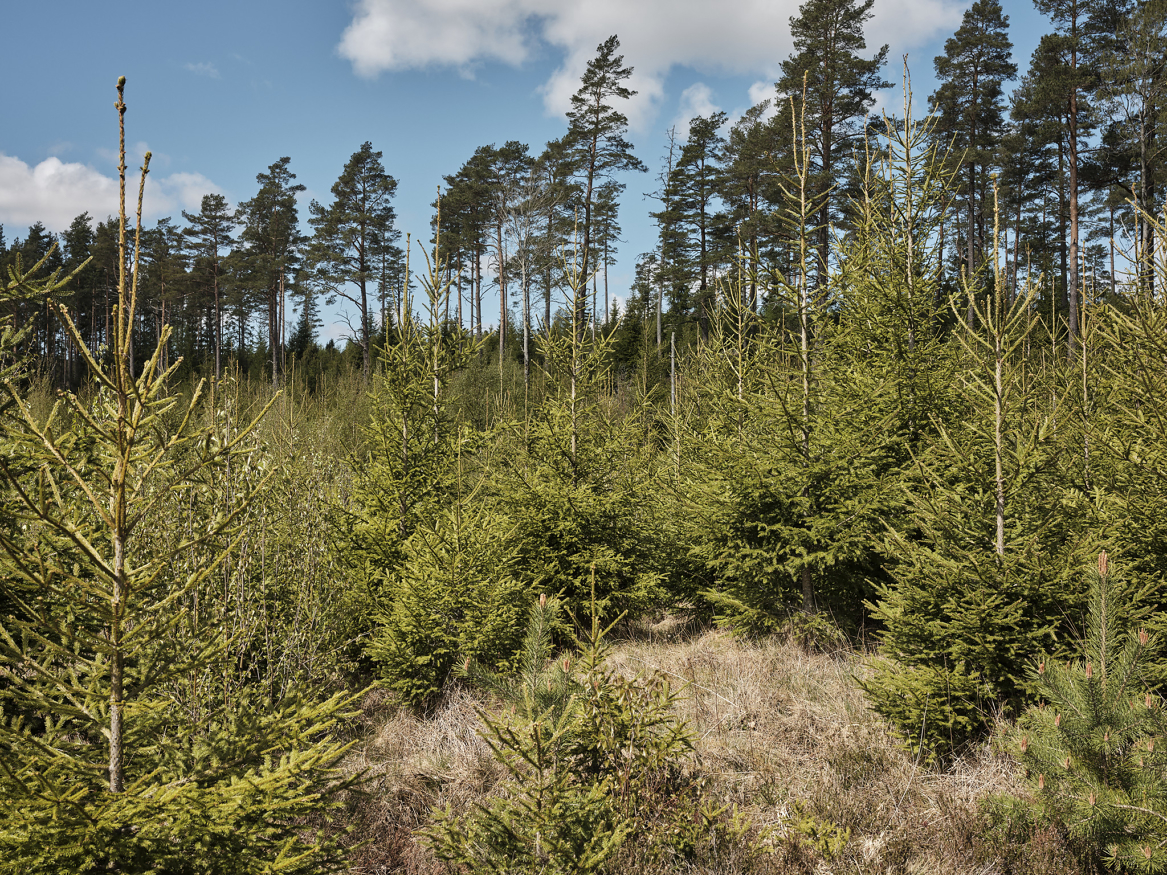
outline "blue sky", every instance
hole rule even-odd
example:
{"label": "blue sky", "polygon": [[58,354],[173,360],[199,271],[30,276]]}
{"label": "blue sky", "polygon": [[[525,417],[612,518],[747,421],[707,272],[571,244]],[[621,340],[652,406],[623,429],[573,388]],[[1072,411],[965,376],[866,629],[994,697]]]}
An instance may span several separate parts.
{"label": "blue sky", "polygon": [[[22,236],[34,220],[58,232],[83,210],[100,219],[116,210],[116,78],[127,75],[127,139],[137,159],[147,147],[154,153],[147,200],[148,219],[197,210],[202,194],[220,191],[234,204],[255,194],[255,175],[285,154],[307,191],[301,218],[311,197],[327,204],[330,188],[349,156],[369,139],[399,183],[396,205],[401,231],[428,238],[429,205],[444,175],[454,173],[478,146],[515,139],[529,143],[533,153],[564,132],[566,104],[598,42],[618,33],[639,94],[629,108],[631,141],[651,172],[629,176],[620,218],[624,231],[618,266],[609,274],[613,295],[622,298],[631,281],[636,255],[653,248],[654,234],[644,193],[654,189],[668,127],[719,108],[735,116],[765,94],[790,50],[789,17],[797,14],[798,0],[587,0],[358,0],[354,2],[208,0],[198,3],[54,2],[52,19],[37,4],[10,4],[4,14],[6,41],[0,53],[0,78],[8,84],[0,115],[0,220],[8,240]],[[908,54],[918,105],[934,87],[932,60],[961,21],[965,0],[877,0],[867,30],[870,50],[889,43],[888,80],[899,80],[901,55]],[[1028,2],[1006,2],[1018,65],[1024,73],[1030,53],[1049,26]],[[348,329],[332,308],[321,335],[339,338]],[[898,91],[881,95],[880,104],[895,112],[903,101]]]}

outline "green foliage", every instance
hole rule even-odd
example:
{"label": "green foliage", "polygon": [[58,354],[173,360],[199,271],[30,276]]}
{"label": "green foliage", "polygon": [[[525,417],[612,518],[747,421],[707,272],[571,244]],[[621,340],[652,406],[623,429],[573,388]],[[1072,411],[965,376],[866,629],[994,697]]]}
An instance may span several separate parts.
{"label": "green foliage", "polygon": [[1059,650],[1068,607],[1082,604],[1082,590],[1072,572],[1089,546],[1084,534],[1089,504],[1067,500],[1068,473],[1076,454],[1066,451],[1058,404],[1032,405],[1032,379],[1027,351],[1035,325],[1028,295],[1011,301],[998,273],[996,293],[970,305],[973,326],[961,320],[957,330],[962,356],[960,420],[946,423],[936,416],[914,453],[913,476],[904,483],[910,516],[887,539],[892,581],[879,586],[873,614],[884,626],[881,661],[864,685],[877,711],[889,718],[911,747],[925,746],[931,756],[948,753],[985,731],[1000,711],[1016,713],[1026,698],[1026,666],[1038,653]]}
{"label": "green foliage", "polygon": [[[238,543],[238,522],[263,478],[217,503],[209,501],[178,538],[151,539],[151,523],[173,494],[211,491],[215,471],[229,464],[247,466],[255,421],[231,431],[211,417],[204,420],[201,386],[186,403],[166,391],[177,364],[160,368],[167,332],[137,374],[132,371],[130,336],[135,319],[139,272],[128,261],[125,204],[119,215],[120,274],[115,338],[107,365],[93,358],[64,307],[49,302],[80,352],[94,388],[90,398],[64,395],[43,418],[31,409],[11,376],[2,384],[6,402],[0,475],[18,524],[0,532],[0,581],[18,609],[0,618],[0,797],[6,816],[0,827],[0,872],[263,872],[333,871],[344,863],[335,835],[319,831],[345,781],[333,769],[347,747],[334,736],[335,722],[348,714],[352,698],[341,694],[319,703],[294,693],[274,701],[241,690],[232,701],[200,682],[211,668],[227,665],[231,634],[184,607]],[[149,158],[147,153],[139,196],[139,216]],[[123,80],[119,82],[118,114],[124,113]],[[125,179],[123,128],[120,173]]]}
{"label": "green foliage", "polygon": [[[322,690],[348,687],[360,656],[359,643],[371,627],[365,591],[343,572],[332,545],[337,503],[352,481],[344,435],[354,424],[333,413],[334,400],[314,397],[290,380],[288,389],[277,397],[255,429],[248,454],[208,471],[198,483],[172,491],[162,499],[158,513],[143,521],[143,536],[161,547],[179,544],[185,530],[231,508],[234,495],[251,495],[249,503],[239,511],[236,523],[238,538],[215,572],[182,598],[182,608],[192,620],[175,631],[182,637],[198,638],[214,627],[225,640],[230,668],[205,677],[228,701],[241,687],[256,686],[274,699],[292,693],[303,683]],[[256,386],[232,376],[217,384],[205,406],[204,425],[232,436],[250,423],[252,415],[272,400],[266,383]],[[168,573],[174,577],[212,560],[232,541],[223,536],[179,552],[171,561]],[[345,401],[359,401],[364,392],[357,374],[345,393]]]}
{"label": "green foliage", "polygon": [[[396,192],[397,181],[386,172],[381,162],[382,153],[374,151],[367,140],[350,158],[331,191],[335,201],[326,208],[314,200],[310,205],[310,222],[315,232],[310,251],[314,282],[327,294],[330,304],[340,296],[356,307],[359,321],[355,339],[361,348],[363,372],[367,379],[371,372],[374,313],[370,296],[370,282],[380,273],[384,285],[400,273],[401,252],[394,242],[401,236],[394,226],[395,214],[391,201]],[[384,313],[384,286],[382,292],[382,317]]]}
{"label": "green foliage", "polygon": [[398,343],[385,347],[370,395],[372,410],[366,433],[367,454],[355,465],[354,504],[347,543],[343,548],[343,558],[374,592],[394,573],[407,540],[419,525],[433,521],[459,490],[459,456],[465,448],[469,457],[473,441],[449,415],[445,390],[450,376],[464,363],[467,351],[463,343],[446,344],[438,333],[408,321]]}
{"label": "green foliage", "polygon": [[348,542],[340,546],[347,566],[366,586],[375,609],[375,629],[365,650],[378,665],[387,685],[416,706],[437,695],[460,655],[495,665],[508,661],[517,645],[517,621],[528,591],[513,573],[505,521],[464,495],[473,493],[462,454],[470,455],[475,442],[449,412],[449,381],[469,360],[475,346],[462,335],[447,337],[440,318],[452,285],[438,241],[423,284],[428,324],[414,316],[406,282],[397,342],[386,346],[373,392],[373,411],[367,434],[368,456],[359,461]]}
{"label": "green foliage", "polygon": [[850,839],[850,828],[840,828],[837,824],[819,818],[808,812],[803,804],[796,800],[790,806],[791,812],[790,827],[803,838],[807,845],[826,861],[831,862],[839,856]]}
{"label": "green foliage", "polygon": [[562,631],[563,620],[560,600],[542,594],[529,612],[526,632],[522,645],[521,656],[512,672],[495,671],[472,659],[467,660],[462,672],[469,682],[495,696],[527,720],[546,719],[557,726],[581,689],[572,676],[570,657],[566,656],[561,660],[554,659],[554,636]]}
{"label": "green foliage", "polygon": [[1025,712],[1013,735],[1013,748],[1027,774],[1044,815],[1062,824],[1094,854],[1121,871],[1156,873],[1167,871],[1167,760],[1163,740],[1167,728],[1162,699],[1151,691],[1155,642],[1146,631],[1125,629],[1128,614],[1109,573],[1107,554],[1103,553],[1090,577],[1090,604],[1081,658],[1065,663],[1048,657],[1032,669],[1031,680],[1043,702]]}
{"label": "green foliage", "polygon": [[756,319],[745,306],[748,271],[740,264],[735,281],[723,287],[724,305],[714,315],[712,341],[702,349],[698,366],[707,380],[686,402],[704,408],[698,435],[685,438],[682,449],[681,511],[692,558],[703,574],[702,598],[713,606],[722,621],[752,635],[785,629],[793,611],[825,610],[850,632],[859,629],[868,579],[879,575],[878,535],[893,511],[893,497],[883,481],[893,466],[896,431],[887,429],[889,416],[879,405],[880,390],[835,352],[843,330],[833,331],[822,313],[815,315],[805,289],[789,289],[800,312],[801,335],[792,343],[784,327]]}
{"label": "green foliage", "polygon": [[529,584],[515,575],[515,560],[506,521],[489,510],[467,503],[439,515],[435,521],[418,527],[404,545],[401,562],[379,597],[374,617],[377,626],[365,650],[380,667],[384,686],[397,692],[410,704],[424,705],[441,691],[454,668],[467,658],[490,667],[510,667],[519,655],[524,607],[535,596]]}
{"label": "green foliage", "polygon": [[[554,702],[544,711],[530,716],[513,711],[508,718],[483,714],[484,736],[509,776],[489,801],[462,817],[449,808],[439,811],[427,835],[440,859],[478,873],[578,873],[602,871],[627,842],[643,848],[652,859],[693,859],[709,836],[740,839],[750,827],[736,813],[726,820],[726,809],[705,797],[703,785],[684,776],[682,766],[693,745],[686,727],[671,713],[676,696],[662,676],[626,678],[605,668],[604,633],[595,614],[576,663],[580,673],[565,708]],[[533,609],[528,635],[533,655],[546,655],[545,637],[537,631],[552,619],[555,607],[550,600]]]}
{"label": "green foliage", "polygon": [[573,415],[571,401],[551,400],[525,424],[526,435],[514,434],[519,443],[510,456],[498,459],[493,500],[514,524],[512,539],[516,556],[516,571],[533,589],[552,587],[571,612],[580,614],[588,604],[593,578],[599,613],[610,618],[624,611],[636,616],[664,602],[664,566],[667,560],[656,523],[660,505],[655,494],[657,462],[634,421],[591,401],[577,404]]}
{"label": "green foliage", "polygon": [[[492,473],[495,486],[488,498],[513,522],[517,572],[535,590],[553,590],[572,614],[582,615],[592,599],[601,616],[611,619],[624,611],[636,616],[665,600],[664,583],[670,561],[658,516],[663,507],[658,497],[660,462],[652,442],[647,439],[645,423],[651,414],[642,398],[623,411],[606,395],[614,379],[609,366],[611,336],[586,339],[574,305],[571,330],[540,340],[540,353],[547,370],[547,391],[542,405],[523,421],[508,425],[503,434],[513,444],[510,452],[500,453]],[[565,271],[574,301],[587,293],[586,283],[573,264]]]}
{"label": "green foliage", "polygon": [[[327,784],[327,777],[344,747],[331,739],[335,722],[345,703],[341,697],[318,703],[299,696],[273,702],[244,692],[216,715],[191,726],[188,712],[160,700],[126,709],[134,762],[128,771],[125,792],[112,795],[103,784],[104,774],[91,763],[100,737],[92,722],[69,715],[46,718],[41,726],[35,715],[4,714],[1,738],[0,796],[5,802],[5,820],[0,832],[0,873],[113,871],[140,873],[308,873],[344,870],[336,844],[337,832],[326,813],[338,783]],[[100,713],[99,699],[92,694],[78,703]],[[2,641],[6,656],[14,642]]]}
{"label": "green foliage", "polygon": [[620,820],[613,806],[609,781],[579,783],[556,753],[566,727],[557,732],[538,721],[518,728],[484,718],[490,744],[498,760],[508,769],[511,786],[487,806],[481,807],[463,823],[449,808],[437,813],[430,837],[438,858],[467,868],[471,873],[517,873],[534,871],[570,875],[599,871],[632,831],[633,823]]}

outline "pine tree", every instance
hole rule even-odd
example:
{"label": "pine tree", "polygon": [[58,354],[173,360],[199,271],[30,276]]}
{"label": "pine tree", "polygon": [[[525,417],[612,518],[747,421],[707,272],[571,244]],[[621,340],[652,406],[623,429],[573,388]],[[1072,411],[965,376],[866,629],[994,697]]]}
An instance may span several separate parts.
{"label": "pine tree", "polygon": [[1030,67],[1010,97],[1012,129],[1002,142],[1006,202],[1010,203],[1015,225],[1013,295],[1017,295],[1021,287],[1018,263],[1023,252],[1017,233],[1023,232],[1027,252],[1024,259],[1028,281],[1041,285],[1040,295],[1049,294],[1051,299],[1042,309],[1046,313],[1058,308],[1063,317],[1068,307],[1066,293],[1068,278],[1067,211],[1064,172],[1066,145],[1059,81],[1060,63],[1042,47],[1049,44],[1043,42],[1033,56]]}
{"label": "pine tree", "polygon": [[[69,227],[61,236],[64,269],[73,276],[71,286],[74,291],[69,297],[70,311],[75,323],[89,329],[86,334],[94,348],[97,344],[95,310],[97,305],[99,289],[99,272],[90,261],[95,239],[91,216],[86,212],[74,218]],[[67,361],[65,379],[65,385],[71,388],[76,386],[82,367],[81,359],[71,344],[66,344]],[[0,251],[4,247],[0,240]]]}
{"label": "pine tree", "polygon": [[1051,403],[1041,406],[1031,404],[1036,382],[1028,359],[1035,327],[1032,287],[1012,300],[998,263],[994,265],[993,293],[980,297],[966,285],[965,293],[973,298],[973,328],[961,318],[958,336],[960,358],[955,364],[959,394],[950,422],[933,417],[930,436],[913,455],[914,475],[907,485],[908,517],[886,546],[892,581],[881,585],[873,616],[884,625],[881,648],[885,658],[864,685],[875,709],[888,718],[911,746],[926,748],[931,756],[945,755],[983,733],[997,710],[1015,713],[1026,697],[1025,665],[1039,652],[1055,650],[1065,618],[1065,606],[1079,604],[1082,596],[1071,573],[1088,544],[1080,535],[1086,510],[1062,499],[1077,455],[1065,453],[1057,423],[1065,415],[1060,392],[1050,391]]}
{"label": "pine tree", "polygon": [[1154,223],[1141,217],[1155,213],[1161,188],[1167,178],[1167,63],[1167,3],[1160,0],[1138,4],[1118,29],[1113,47],[1101,56],[1101,84],[1099,96],[1111,119],[1118,146],[1136,174],[1137,181],[1129,187],[1129,194],[1136,204],[1135,215],[1136,264],[1140,265],[1141,283],[1149,294],[1154,288],[1154,272],[1148,263],[1155,247]]}
{"label": "pine tree", "polygon": [[[632,145],[624,138],[628,125],[627,117],[613,106],[613,100],[626,100],[637,94],[622,83],[632,76],[633,68],[624,66],[623,55],[617,55],[619,40],[614,34],[598,46],[596,57],[588,63],[579,88],[571,99],[571,109],[567,114],[569,129],[565,141],[574,176],[579,179],[582,214],[580,220],[582,235],[579,271],[586,281],[596,269],[594,209],[600,183],[616,172],[633,170],[646,172],[647,168],[632,152]],[[585,308],[576,321],[581,331],[586,321],[586,296],[576,300],[576,305]]]}
{"label": "pine tree", "polygon": [[712,308],[713,285],[711,281],[720,258],[715,204],[721,185],[724,139],[718,131],[728,119],[725,112],[716,112],[707,117],[698,117],[691,120],[688,138],[681,148],[679,158],[671,180],[673,187],[672,203],[681,226],[694,240],[684,248],[690,253],[685,271],[690,286],[695,285],[697,290],[695,303],[702,338],[708,337],[710,312]]}
{"label": "pine tree", "polygon": [[790,23],[795,53],[781,63],[782,77],[776,84],[779,94],[805,101],[805,124],[815,166],[811,190],[819,206],[815,219],[817,242],[817,288],[825,289],[830,255],[831,223],[843,205],[836,187],[849,168],[849,161],[859,142],[863,117],[873,104],[875,90],[889,87],[880,74],[889,47],[884,46],[869,60],[858,55],[867,48],[862,26],[870,18],[874,0],[806,0]]}
{"label": "pine tree", "polygon": [[[1167,352],[1167,313],[1160,298],[1147,295],[1145,286],[1130,287],[1118,306],[1108,309],[1104,318],[1096,318],[1099,352],[1093,356],[1100,362],[1099,412],[1095,418],[1095,444],[1104,467],[1098,478],[1112,504],[1115,549],[1111,551],[1123,565],[1127,580],[1153,585],[1167,577],[1167,521],[1161,511],[1167,496],[1167,421],[1163,414],[1163,400],[1167,395],[1167,373],[1158,363]],[[1167,288],[1167,261],[1160,257],[1147,266],[1155,288]],[[1142,214],[1139,221],[1149,224],[1155,239],[1167,239],[1167,217]],[[1163,619],[1156,616],[1148,620],[1148,628],[1163,638]]]}
{"label": "pine tree", "polygon": [[183,211],[182,216],[189,224],[183,235],[192,242],[191,246],[196,258],[196,270],[200,269],[207,274],[206,281],[210,288],[212,304],[212,337],[215,380],[221,377],[222,323],[222,309],[220,279],[223,267],[223,250],[231,248],[234,242],[232,231],[236,222],[235,217],[228,207],[225,197],[220,194],[203,195],[199,214],[193,214]]}
{"label": "pine tree", "polygon": [[316,229],[309,256],[314,267],[313,280],[327,290],[330,303],[340,296],[356,306],[359,323],[357,340],[362,352],[362,371],[367,381],[371,373],[373,310],[370,304],[369,286],[374,277],[379,259],[400,236],[394,227],[395,213],[391,203],[397,187],[396,179],[386,173],[381,162],[382,153],[373,151],[371,143],[366,142],[350,158],[336,183],[332,186],[333,202],[327,209],[314,200],[310,206],[310,224]]}
{"label": "pine tree", "polygon": [[526,592],[523,584],[515,582],[502,528],[488,509],[469,502],[476,478],[462,463],[472,457],[476,441],[452,414],[450,379],[470,361],[480,346],[460,331],[448,337],[444,317],[453,282],[439,232],[423,278],[425,322],[419,321],[404,283],[397,342],[386,346],[373,386],[373,414],[366,433],[370,449],[356,482],[345,559],[353,574],[366,585],[373,598],[375,628],[365,649],[381,669],[386,685],[412,704],[423,704],[439,693],[458,659],[470,655],[492,665],[510,658],[515,646],[517,592]]}
{"label": "pine tree", "polygon": [[993,166],[994,150],[1004,130],[1004,102],[1003,83],[1015,77],[1018,68],[1011,61],[1012,44],[1008,36],[1008,20],[998,0],[978,0],[965,13],[961,26],[945,45],[945,54],[935,58],[936,75],[941,84],[929,101],[940,117],[936,132],[950,139],[957,150],[963,152],[963,165],[966,176],[966,268],[968,276],[974,276],[984,259],[986,203],[989,190],[989,168]]}
{"label": "pine tree", "polygon": [[509,341],[507,326],[509,315],[508,272],[514,269],[509,263],[510,253],[509,229],[508,220],[513,202],[517,199],[519,186],[531,167],[531,159],[528,153],[528,145],[510,140],[500,148],[490,147],[490,190],[491,212],[495,233],[495,262],[500,299],[499,324],[499,362],[501,368],[505,355],[506,345]]}
{"label": "pine tree", "polygon": [[578,318],[587,311],[578,301],[589,292],[574,256],[564,267],[570,293],[566,307],[574,322],[540,340],[540,353],[546,369],[546,393],[543,404],[523,423],[506,423],[514,451],[496,462],[494,506],[511,522],[516,575],[535,592],[551,583],[568,610],[580,615],[592,595],[600,617],[611,618],[625,611],[634,617],[664,598],[663,556],[658,528],[657,465],[641,419],[648,416],[643,400],[633,416],[625,416],[604,402],[604,392],[611,383],[611,335],[598,335],[592,342]]}
{"label": "pine tree", "polygon": [[[469,270],[469,327],[476,338],[481,338],[483,333],[482,294],[482,266],[489,250],[489,237],[494,208],[491,195],[492,159],[493,147],[478,147],[455,175],[445,177],[447,191],[443,198],[443,212],[448,218],[450,230],[448,246],[464,260]],[[461,314],[461,293],[459,288],[459,314]],[[459,264],[459,286],[462,268]]]}
{"label": "pine tree", "polygon": [[549,142],[535,162],[542,186],[547,194],[547,202],[542,213],[542,232],[539,239],[539,256],[536,269],[543,279],[544,309],[542,323],[544,333],[550,333],[553,319],[552,303],[555,289],[559,284],[563,266],[560,253],[566,241],[570,239],[575,221],[570,209],[575,190],[570,178],[572,172],[566,136]]}
{"label": "pine tree", "polygon": [[1157,643],[1143,628],[1135,632],[1129,625],[1129,611],[1110,572],[1107,554],[1103,552],[1089,578],[1089,608],[1080,658],[1064,663],[1049,655],[1031,669],[1030,680],[1042,704],[1025,712],[1010,739],[1044,815],[1068,828],[1070,835],[1084,842],[1095,864],[1100,858],[1119,871],[1155,873],[1167,872],[1167,753],[1162,742],[1167,729],[1163,700],[1154,691],[1160,674],[1153,661]]}
{"label": "pine tree", "polygon": [[1093,65],[1100,43],[1099,26],[1106,17],[1107,4],[1098,0],[1035,0],[1036,8],[1051,19],[1058,31],[1043,38],[1046,55],[1058,58],[1056,65],[1050,65],[1052,75],[1050,85],[1062,107],[1061,112],[1065,122],[1069,236],[1067,254],[1068,352],[1072,356],[1075,351],[1079,327],[1080,285],[1080,176],[1082,153],[1089,130],[1087,123],[1091,108],[1088,98],[1096,86]]}
{"label": "pine tree", "polygon": [[[705,801],[700,784],[678,780],[679,768],[693,747],[688,727],[671,712],[677,697],[661,673],[628,679],[606,667],[606,632],[593,613],[590,632],[576,641],[580,652],[549,671],[530,664],[541,684],[558,685],[557,695],[546,708],[537,711],[534,698],[524,693],[521,712],[508,717],[482,712],[483,737],[507,772],[503,793],[464,817],[447,807],[439,811],[426,835],[438,858],[478,875],[538,872],[577,875],[608,870],[612,858],[627,839],[645,843],[652,854],[681,855],[692,850],[688,843],[698,819],[706,827],[723,812]],[[551,622],[556,602],[541,599],[531,615],[527,640],[541,664],[538,630]]]}
{"label": "pine tree", "polygon": [[692,302],[685,279],[684,265],[687,260],[687,247],[691,241],[683,231],[677,197],[677,187],[674,179],[679,153],[675,127],[668,131],[669,143],[663,166],[658,178],[660,187],[652,196],[661,203],[661,209],[650,214],[658,227],[658,263],[655,271],[656,287],[656,344],[659,351],[663,342],[663,315],[666,290],[671,309],[683,318],[687,316]]}
{"label": "pine tree", "polygon": [[290,171],[290,157],[283,157],[269,166],[268,171],[256,175],[261,188],[254,198],[240,204],[237,216],[242,228],[239,240],[244,244],[241,253],[240,297],[236,301],[240,354],[246,346],[244,332],[250,313],[249,303],[242,294],[249,290],[256,292],[266,313],[268,352],[270,356],[272,385],[278,384],[282,369],[287,291],[294,285],[305,239],[299,232],[296,196],[306,188],[294,182],[296,175]]}
{"label": "pine tree", "polygon": [[[188,274],[181,233],[167,217],[158,221],[154,227],[143,231],[141,242],[142,251],[140,260],[142,277],[140,283],[143,349],[157,344],[164,326],[181,320]],[[172,356],[172,344],[168,343],[163,349],[160,365],[163,370],[169,367]],[[215,334],[212,326],[209,341],[206,345],[213,350]],[[196,318],[205,315],[200,311]]]}
{"label": "pine tree", "polygon": [[781,203],[782,194],[777,182],[780,175],[789,172],[791,124],[784,112],[788,107],[774,108],[768,98],[748,110],[730,129],[724,149],[724,168],[720,194],[728,209],[728,219],[755,265],[749,280],[748,296],[750,309],[756,312],[759,306],[759,275],[778,269],[779,251],[784,242],[782,225],[773,218]]}

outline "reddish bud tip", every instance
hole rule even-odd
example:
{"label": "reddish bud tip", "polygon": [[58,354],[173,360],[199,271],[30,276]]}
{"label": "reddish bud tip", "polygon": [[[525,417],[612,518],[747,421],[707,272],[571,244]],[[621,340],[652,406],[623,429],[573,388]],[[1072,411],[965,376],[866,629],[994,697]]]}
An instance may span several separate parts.
{"label": "reddish bud tip", "polygon": [[1104,551],[1099,554],[1098,561],[1098,570],[1100,575],[1105,576],[1108,574],[1108,554]]}

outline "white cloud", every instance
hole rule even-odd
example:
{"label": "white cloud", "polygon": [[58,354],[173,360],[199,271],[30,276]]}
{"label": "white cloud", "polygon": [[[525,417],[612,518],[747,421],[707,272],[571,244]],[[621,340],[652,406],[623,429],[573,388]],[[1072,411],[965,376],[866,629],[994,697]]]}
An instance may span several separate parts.
{"label": "white cloud", "polygon": [[773,102],[776,98],[776,91],[774,81],[768,79],[766,80],[760,80],[752,84],[747,91],[751,106],[756,105],[767,99]]}
{"label": "white cloud", "polygon": [[[107,176],[90,166],[53,157],[31,166],[18,158],[0,153],[0,223],[6,227],[9,237],[17,236],[26,227],[40,220],[52,231],[63,231],[76,216],[84,212],[99,220],[116,213],[118,206],[118,183],[116,178]],[[201,174],[181,172],[165,176],[150,175],[147,180],[143,215],[148,219],[177,215],[181,210],[198,211],[203,194],[219,192],[217,186]],[[131,214],[136,211],[137,177],[127,179],[127,209]]]}
{"label": "white cloud", "polygon": [[691,121],[697,117],[708,117],[720,110],[720,106],[715,102],[712,89],[704,83],[697,82],[687,88],[682,92],[677,115],[672,124],[678,132],[678,137],[683,139],[688,137]]}
{"label": "white cloud", "polygon": [[396,70],[435,65],[464,66],[489,59],[517,65],[527,59],[530,47],[526,22],[544,4],[534,0],[359,0],[353,22],[346,28],[338,48],[341,55],[352,62],[359,75],[372,77],[384,70]]}
{"label": "white cloud", "polygon": [[209,62],[199,62],[197,63],[189,63],[185,64],[185,69],[197,75],[204,76],[209,78],[220,79],[220,72],[214,64]]}
{"label": "white cloud", "polygon": [[[464,67],[489,60],[519,65],[529,58],[538,39],[563,50],[563,62],[541,89],[548,113],[563,113],[596,46],[612,34],[619,34],[623,55],[636,72],[630,85],[640,92],[626,112],[634,127],[642,128],[655,114],[663,95],[665,77],[674,66],[686,66],[701,71],[777,78],[779,62],[792,51],[788,20],[798,13],[799,0],[640,0],[590,0],[585,4],[558,0],[357,0],[355,13],[337,48],[361,76],[373,77],[382,72],[430,66]],[[964,9],[963,0],[879,0],[866,30],[869,47],[890,43],[893,57],[956,26]]]}

